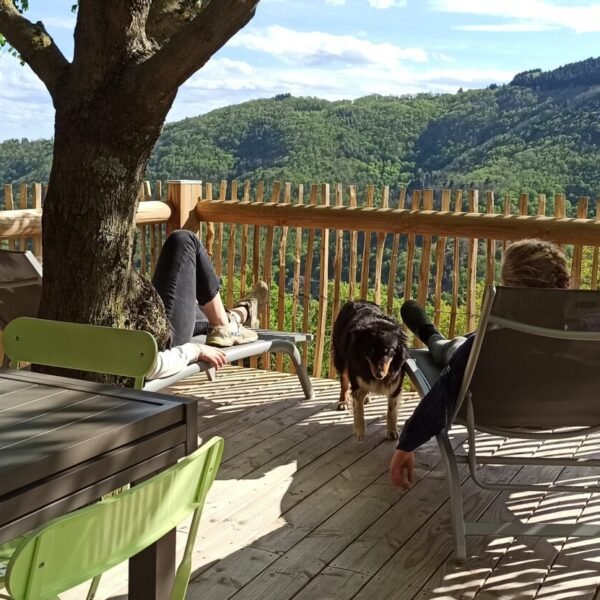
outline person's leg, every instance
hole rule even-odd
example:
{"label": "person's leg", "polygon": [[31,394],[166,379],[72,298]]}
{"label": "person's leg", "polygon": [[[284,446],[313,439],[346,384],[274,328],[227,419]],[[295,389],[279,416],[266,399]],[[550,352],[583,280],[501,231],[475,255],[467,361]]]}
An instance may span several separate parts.
{"label": "person's leg", "polygon": [[449,340],[441,334],[430,320],[424,310],[418,303],[413,300],[407,300],[401,307],[401,316],[403,321],[406,325],[428,348],[435,363],[443,367],[447,365],[455,351],[463,344],[466,338],[459,336]]}
{"label": "person's leg", "polygon": [[[201,328],[196,325],[197,319],[201,324],[203,320],[208,326],[208,319],[198,311],[197,292],[200,288],[202,298],[206,303],[219,293],[219,281],[211,267],[211,273],[204,273],[202,269],[198,269],[198,248],[202,245],[192,232],[185,230],[177,230],[168,237],[161,250],[156,266],[152,282],[163,301],[171,327],[171,345],[176,346],[189,342],[196,330]],[[204,284],[207,288],[203,289]]]}

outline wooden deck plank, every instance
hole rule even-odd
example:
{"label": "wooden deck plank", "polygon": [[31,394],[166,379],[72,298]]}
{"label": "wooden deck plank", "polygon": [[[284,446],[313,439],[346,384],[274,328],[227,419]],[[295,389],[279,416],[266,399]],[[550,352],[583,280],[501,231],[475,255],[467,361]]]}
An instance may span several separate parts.
{"label": "wooden deck plank", "polygon": [[[556,558],[559,550],[546,538],[520,536],[513,539],[512,543],[495,565],[481,589],[473,598],[483,600],[504,597],[508,589],[525,600],[534,597]],[[550,512],[554,520],[557,516],[555,509],[547,510],[553,503],[552,499],[557,494],[546,494],[542,492],[523,492],[512,494],[506,501],[506,507],[523,522],[542,522]],[[523,468],[520,474],[520,483],[551,483],[562,479],[565,469],[560,467],[528,467]],[[551,457],[563,455],[571,449],[573,454],[580,442],[569,440],[545,442],[535,454]]]}
{"label": "wooden deck plank", "polygon": [[[385,402],[379,397],[367,406],[368,437],[362,445],[353,440],[351,415],[335,411],[339,382],[314,379],[317,399],[304,402],[296,376],[228,366],[213,383],[202,375],[180,383],[169,390],[199,397],[199,421],[204,439],[216,434],[226,437],[226,457],[207,501],[193,558],[193,574],[187,598],[194,600],[263,600],[417,600],[467,598],[556,598],[591,598],[598,591],[600,540],[528,540],[528,546],[520,549],[521,539],[468,537],[469,561],[459,566],[453,561],[446,474],[434,441],[418,450],[418,481],[407,494],[389,486],[387,470],[394,444],[384,440]],[[600,497],[587,494],[567,500],[556,494],[544,500],[543,494],[513,495],[479,489],[462,466],[463,494],[468,515],[481,520],[541,518],[560,512],[566,518],[592,522],[600,521]],[[572,476],[569,470],[486,466],[480,472],[517,481],[533,481]],[[122,564],[104,576],[97,598],[125,599],[127,570]],[[488,453],[505,453],[510,446],[531,454],[532,442],[503,442],[481,435],[477,445]],[[411,414],[417,401],[410,395],[399,416],[399,424]],[[184,545],[188,522],[178,527],[178,549]],[[82,588],[60,597],[66,600],[82,598]],[[464,430],[452,431],[455,445],[464,442]],[[592,441],[579,451],[596,452]],[[564,448],[574,452],[578,445],[567,441]],[[526,577],[534,579],[534,585],[527,588]]]}
{"label": "wooden deck plank", "polygon": [[[513,537],[493,538],[481,536],[468,536],[467,541],[468,561],[458,563],[452,559],[442,563],[415,597],[415,600],[424,600],[438,597],[444,594],[460,594],[460,598],[472,598],[477,594],[496,565],[509,548],[513,540]],[[481,516],[479,521],[510,521],[515,519],[515,515],[508,510],[507,503],[510,497],[509,493],[504,492],[499,494],[489,507]],[[540,442],[530,441],[507,441],[497,451],[497,455],[511,455],[518,451],[529,454],[526,449],[531,448],[531,455],[540,446]],[[521,468],[515,468],[512,483],[530,483],[531,479],[526,477]],[[492,470],[490,475],[496,478],[496,470]]]}

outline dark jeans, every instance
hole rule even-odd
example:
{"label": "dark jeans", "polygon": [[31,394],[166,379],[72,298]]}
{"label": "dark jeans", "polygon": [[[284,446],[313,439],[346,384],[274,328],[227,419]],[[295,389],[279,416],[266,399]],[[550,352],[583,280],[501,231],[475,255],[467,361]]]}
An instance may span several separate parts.
{"label": "dark jeans", "polygon": [[448,339],[440,334],[432,334],[426,344],[431,354],[432,359],[438,366],[443,367],[447,366],[455,352],[463,345],[467,338],[462,336],[458,336],[452,339]]}
{"label": "dark jeans", "polygon": [[162,298],[171,327],[171,335],[170,346],[176,346],[189,342],[193,336],[208,332],[208,320],[199,308],[214,299],[220,290],[220,282],[214,271],[210,258],[198,238],[189,230],[177,230],[170,234],[163,246],[157,262],[152,283]]}

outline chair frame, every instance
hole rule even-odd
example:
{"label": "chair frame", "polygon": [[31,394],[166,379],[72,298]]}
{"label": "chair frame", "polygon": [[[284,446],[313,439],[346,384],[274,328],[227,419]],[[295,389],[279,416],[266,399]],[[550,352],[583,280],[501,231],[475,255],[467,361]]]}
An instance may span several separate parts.
{"label": "chair frame", "polygon": [[[527,484],[504,484],[484,482],[478,474],[478,466],[487,464],[506,465],[600,467],[600,459],[512,457],[482,456],[477,454],[476,431],[507,438],[546,440],[575,438],[600,431],[600,425],[572,428],[564,430],[538,430],[483,426],[476,423],[470,386],[486,334],[490,327],[498,326],[537,336],[549,337],[555,339],[600,342],[600,332],[565,331],[534,326],[494,316],[491,312],[496,291],[494,286],[489,286],[484,297],[480,321],[475,337],[453,414],[449,423],[466,426],[468,438],[468,450],[466,454],[456,453],[451,445],[448,430],[443,430],[436,438],[448,476],[453,536],[456,555],[459,560],[466,560],[466,535],[537,536],[560,537],[580,536],[585,537],[600,537],[600,525],[546,523],[540,524],[477,522],[465,522],[458,464],[468,464],[471,479],[480,487],[488,490],[562,492],[581,493],[600,492],[600,486],[549,485]],[[411,358],[407,362],[407,373],[422,398],[434,385],[426,376],[416,360],[420,350],[410,349]],[[463,403],[466,403],[466,419],[458,416]]]}

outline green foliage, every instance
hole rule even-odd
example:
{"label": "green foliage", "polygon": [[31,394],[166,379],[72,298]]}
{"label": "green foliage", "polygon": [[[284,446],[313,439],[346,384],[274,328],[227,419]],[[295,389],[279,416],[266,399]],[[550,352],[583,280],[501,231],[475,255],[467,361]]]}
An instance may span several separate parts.
{"label": "green foliage", "polygon": [[[594,196],[600,189],[600,86],[600,59],[590,59],[548,72],[535,70],[517,75],[511,84],[444,95],[423,94],[401,97],[368,96],[357,100],[332,102],[308,97],[298,98],[285,94],[219,109],[205,115],[166,125],[151,157],[146,176],[151,179],[183,178],[216,181],[221,179],[262,180],[268,185],[275,180],[306,184],[325,181],[359,185],[390,186],[393,193],[398,187],[474,187],[494,190],[498,196],[506,194],[566,192],[571,199],[581,195]],[[10,140],[0,144],[0,182],[47,180],[51,164],[51,141]]]}
{"label": "green foliage", "polygon": [[166,126],[149,164],[149,176],[159,178],[176,176],[212,180],[224,179],[279,180],[300,183],[327,181],[392,187],[466,187],[493,189],[499,194],[566,192],[571,197],[595,194],[600,187],[600,128],[597,117],[600,106],[600,91],[595,84],[600,60],[592,59],[545,73],[536,70],[535,87],[531,81],[453,95],[420,94],[412,97],[369,96],[353,101],[329,102],[312,98],[296,98],[283,94],[269,100],[252,101]]}

